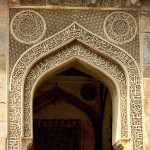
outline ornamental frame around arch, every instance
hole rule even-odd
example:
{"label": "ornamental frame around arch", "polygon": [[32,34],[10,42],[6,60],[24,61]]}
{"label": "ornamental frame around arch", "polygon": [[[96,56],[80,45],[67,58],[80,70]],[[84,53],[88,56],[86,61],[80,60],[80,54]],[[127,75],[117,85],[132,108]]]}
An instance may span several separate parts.
{"label": "ornamental frame around arch", "polygon": [[[12,71],[10,78],[9,103],[9,116],[8,120],[9,124],[8,131],[9,129],[8,146],[9,150],[21,149],[21,136],[27,138],[31,138],[31,119],[32,113],[30,105],[26,101],[31,102],[31,90],[33,87],[33,83],[40,77],[42,73],[46,72],[46,66],[42,64],[45,62],[47,66],[50,65],[52,67],[61,63],[67,59],[75,58],[88,64],[96,68],[105,74],[109,74],[114,81],[120,86],[121,112],[121,138],[128,138],[130,135],[129,129],[129,125],[128,121],[130,120],[131,124],[131,131],[132,143],[133,149],[143,149],[142,119],[142,108],[141,91],[140,74],[137,63],[135,61],[131,56],[122,49],[115,45],[92,33],[81,26],[75,22],[60,32],[41,42],[32,47],[28,50],[19,58]],[[73,44],[71,50],[69,47],[67,51],[61,50],[59,52],[59,47],[60,48],[75,40],[76,40],[90,48],[86,48],[80,44]],[[128,118],[127,103],[130,102],[130,114],[131,118]],[[43,60],[43,58],[48,55],[52,56]],[[38,74],[34,74],[37,70],[38,68],[40,72]],[[29,123],[30,127],[27,127],[27,123]],[[117,69],[116,73],[113,69]],[[22,120],[23,114],[25,118]],[[31,82],[31,77],[33,77]]]}

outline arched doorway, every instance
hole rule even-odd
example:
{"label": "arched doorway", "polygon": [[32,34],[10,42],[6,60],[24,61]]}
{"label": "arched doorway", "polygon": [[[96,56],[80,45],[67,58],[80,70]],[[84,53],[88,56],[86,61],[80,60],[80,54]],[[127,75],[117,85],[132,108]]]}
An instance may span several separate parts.
{"label": "arched doorway", "polygon": [[32,149],[37,150],[51,150],[55,149],[70,150],[112,150],[112,102],[110,93],[107,88],[104,84],[93,77],[74,68],[70,68],[66,70],[47,80],[39,86],[35,93],[34,99],[33,110],[33,145]]}
{"label": "arched doorway", "polygon": [[[116,147],[121,144],[126,146],[131,149],[135,149],[142,148],[143,144],[142,129],[142,114],[141,91],[140,72],[137,64],[129,54],[117,46],[97,36],[75,22],[68,27],[57,34],[37,44],[29,49],[19,58],[12,71],[10,78],[9,103],[9,124],[8,131],[9,129],[8,145],[9,149],[23,150],[26,149],[33,138],[33,118],[32,105],[34,94],[38,85],[44,81],[47,77],[51,77],[57,74],[64,69],[72,67],[78,68],[79,70],[83,70],[97,79],[104,82],[107,87],[108,87],[112,97],[113,119],[112,126],[112,144]],[[130,141],[130,136],[132,136],[131,144]]]}

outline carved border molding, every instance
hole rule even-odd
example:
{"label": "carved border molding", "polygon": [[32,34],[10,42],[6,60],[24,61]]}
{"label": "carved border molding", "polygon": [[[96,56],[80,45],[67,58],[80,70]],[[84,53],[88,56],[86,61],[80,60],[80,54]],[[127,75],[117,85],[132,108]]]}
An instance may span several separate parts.
{"label": "carved border molding", "polygon": [[[70,58],[76,57],[80,59],[95,66],[99,69],[101,69],[102,63],[106,64],[106,66],[103,66],[105,71],[113,77],[121,87],[120,90],[121,98],[125,98],[121,100],[121,117],[122,123],[121,125],[122,129],[121,133],[122,138],[128,137],[127,112],[127,96],[128,90],[126,85],[129,83],[129,94],[131,123],[131,132],[133,149],[143,150],[142,116],[142,106],[141,91],[140,74],[136,63],[133,58],[122,49],[97,36],[75,22],[67,28],[63,30],[57,34],[47,39],[32,47],[23,54],[17,62],[14,67],[11,76],[10,80],[9,103],[9,133],[8,146],[9,150],[19,150],[21,146],[20,138],[22,135],[23,125],[22,127],[21,120],[22,117],[21,112],[24,116],[24,120],[23,122],[25,125],[24,132],[26,137],[31,136],[31,128],[28,129],[26,125],[31,122],[31,113],[29,101],[31,101],[31,97],[30,92],[32,92],[27,89],[32,89],[33,83],[36,81],[37,77],[46,71],[48,65],[52,67]],[[53,51],[57,49],[73,39],[76,39],[84,43],[90,47],[108,55],[109,57],[113,57],[114,60],[119,63],[119,66],[111,61],[104,58],[97,52],[96,52],[82,48],[77,45],[72,49],[62,50],[59,52],[57,52],[50,57],[42,60],[41,62],[37,62],[40,58],[45,56],[49,54]],[[129,79],[125,78],[124,71],[125,70],[118,67],[122,65],[127,71],[127,76],[129,76]],[[23,113],[21,108],[23,102],[24,111]],[[31,65],[35,62],[35,66],[32,69]],[[113,68],[117,68],[115,72]],[[26,79],[26,84],[23,83]],[[22,93],[25,92],[23,97]],[[27,71],[30,73],[27,75]],[[34,78],[29,78],[31,76]],[[25,84],[25,89],[24,91],[24,86]],[[119,74],[115,74],[119,72]]]}

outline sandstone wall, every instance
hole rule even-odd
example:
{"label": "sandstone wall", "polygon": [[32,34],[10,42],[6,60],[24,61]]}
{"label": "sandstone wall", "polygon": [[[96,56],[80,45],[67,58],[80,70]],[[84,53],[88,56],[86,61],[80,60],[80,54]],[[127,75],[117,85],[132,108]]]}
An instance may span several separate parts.
{"label": "sandstone wall", "polygon": [[6,81],[7,77],[6,68],[6,54],[8,51],[8,29],[9,31],[8,24],[8,14],[7,1],[5,0],[0,0],[0,150],[5,150],[6,148],[7,126],[7,98],[6,85],[7,85]]}
{"label": "sandstone wall", "polygon": [[[143,79],[143,110],[144,118],[143,122],[144,128],[144,144],[145,150],[149,150],[150,148],[150,97],[150,10],[150,4],[147,0],[143,0],[143,3],[141,3],[145,5],[141,7],[141,15],[140,13],[141,20],[140,18],[141,26],[140,30],[141,44],[141,67],[143,74],[142,81]],[[9,27],[8,12],[7,1],[5,0],[0,0],[0,150],[6,150],[7,136],[7,90],[8,90],[7,78],[8,70],[7,72],[8,66],[8,59],[9,35]]]}
{"label": "sandstone wall", "polygon": [[141,53],[142,51],[141,56],[143,56],[143,66],[142,64],[143,72],[143,96],[144,100],[143,100],[144,120],[143,119],[144,127],[144,145],[146,149],[147,150],[149,150],[150,148],[150,114],[150,11],[148,11],[148,9],[150,10],[150,7],[147,6],[143,7],[143,11],[141,13],[141,40],[142,48]]}

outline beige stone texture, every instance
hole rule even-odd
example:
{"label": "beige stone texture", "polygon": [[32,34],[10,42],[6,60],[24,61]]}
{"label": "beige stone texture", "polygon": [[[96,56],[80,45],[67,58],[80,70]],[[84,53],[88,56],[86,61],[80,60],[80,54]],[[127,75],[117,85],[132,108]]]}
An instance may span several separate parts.
{"label": "beige stone texture", "polygon": [[0,70],[6,70],[6,60],[5,53],[1,53],[0,56]]}
{"label": "beige stone texture", "polygon": [[[6,72],[6,57],[5,53],[8,49],[8,39],[7,35],[9,30],[8,19],[8,15],[7,0],[0,0],[0,150],[6,150],[6,146],[7,126],[7,121],[6,123],[7,117],[7,104],[6,106],[7,101],[6,87],[7,86],[6,79],[7,79]],[[145,150],[150,150],[150,64],[146,64],[144,65],[143,66],[143,78],[144,76],[143,83],[143,92],[144,98],[143,102],[144,114],[144,118],[143,122],[145,126],[144,127],[144,144]],[[144,6],[141,7],[141,16],[140,20],[141,24],[141,31],[143,34],[149,32],[150,32],[150,0],[142,0],[140,0],[144,2],[145,1]],[[139,0],[132,0],[133,5],[134,3],[135,2]],[[149,52],[150,50],[149,48],[148,48],[147,49]],[[149,2],[149,6],[148,4]]]}
{"label": "beige stone texture", "polygon": [[7,113],[6,104],[5,105],[2,101],[0,104],[0,121],[6,121],[7,114],[6,116]]}
{"label": "beige stone texture", "polygon": [[144,137],[145,135],[144,140],[145,140],[144,142],[146,149],[147,150],[149,150],[150,146],[150,108],[149,110],[150,106],[150,78],[146,78],[148,79],[144,79],[143,85],[144,91],[144,108],[145,116],[144,120],[145,128],[145,133]]}
{"label": "beige stone texture", "polygon": [[7,0],[0,0],[0,7],[5,7],[7,4]]}
{"label": "beige stone texture", "polygon": [[141,11],[141,32],[150,32],[150,24],[149,26],[150,22],[150,12],[148,11]]}
{"label": "beige stone texture", "polygon": [[0,23],[0,31],[7,31],[8,29],[7,27],[6,29],[7,19],[0,19],[0,22],[4,22],[2,23]]}
{"label": "beige stone texture", "polygon": [[4,70],[0,70],[0,103],[6,104],[6,71]]}
{"label": "beige stone texture", "polygon": [[6,129],[7,125],[6,122],[0,122],[0,138],[6,138],[7,134],[6,133]]}
{"label": "beige stone texture", "polygon": [[[143,65],[143,77],[146,78],[150,78],[150,64],[147,64]],[[145,89],[145,88],[144,87],[144,89]]]}
{"label": "beige stone texture", "polygon": [[6,138],[0,138],[0,150],[6,150]]}
{"label": "beige stone texture", "polygon": [[140,8],[142,9],[149,10],[150,6],[150,1],[148,0],[141,0],[142,7]]}

